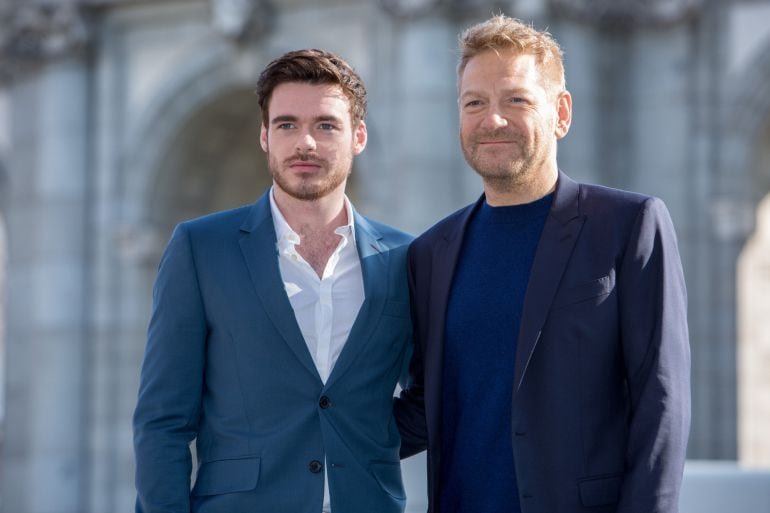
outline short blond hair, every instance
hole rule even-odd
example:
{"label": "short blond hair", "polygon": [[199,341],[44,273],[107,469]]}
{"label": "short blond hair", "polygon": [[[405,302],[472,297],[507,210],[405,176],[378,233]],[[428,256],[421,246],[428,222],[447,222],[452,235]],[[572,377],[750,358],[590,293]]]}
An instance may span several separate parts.
{"label": "short blond hair", "polygon": [[461,53],[458,69],[458,79],[461,79],[465,68],[470,59],[486,51],[513,50],[522,54],[530,54],[534,56],[542,74],[557,91],[562,91],[566,88],[562,49],[548,31],[539,31],[517,19],[502,14],[498,14],[487,20],[471,27],[462,32],[459,38],[459,45]]}

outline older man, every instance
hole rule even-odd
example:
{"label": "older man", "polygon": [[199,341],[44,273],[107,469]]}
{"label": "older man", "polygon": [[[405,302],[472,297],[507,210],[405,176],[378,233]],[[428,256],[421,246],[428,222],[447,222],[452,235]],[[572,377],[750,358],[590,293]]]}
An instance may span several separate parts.
{"label": "older man", "polygon": [[479,200],[435,225],[412,243],[408,258],[415,339],[412,385],[396,404],[404,457],[427,448],[431,513],[675,513],[677,508],[690,420],[689,355],[685,286],[672,223],[663,202],[655,198],[573,181],[557,167],[557,143],[570,129],[573,99],[566,88],[560,47],[550,35],[502,15],[468,29],[461,37],[461,59],[458,72],[461,145],[468,163],[483,179],[484,193]]}

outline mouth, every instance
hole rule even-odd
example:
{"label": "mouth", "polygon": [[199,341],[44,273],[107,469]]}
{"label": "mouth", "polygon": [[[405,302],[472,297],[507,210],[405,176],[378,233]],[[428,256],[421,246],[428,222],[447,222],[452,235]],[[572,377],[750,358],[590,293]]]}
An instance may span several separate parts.
{"label": "mouth", "polygon": [[312,171],[322,168],[321,164],[316,162],[310,161],[297,160],[289,163],[288,167],[294,170],[299,171]]}
{"label": "mouth", "polygon": [[482,145],[498,145],[511,144],[515,144],[515,141],[505,140],[501,140],[499,141],[478,141],[477,144]]}

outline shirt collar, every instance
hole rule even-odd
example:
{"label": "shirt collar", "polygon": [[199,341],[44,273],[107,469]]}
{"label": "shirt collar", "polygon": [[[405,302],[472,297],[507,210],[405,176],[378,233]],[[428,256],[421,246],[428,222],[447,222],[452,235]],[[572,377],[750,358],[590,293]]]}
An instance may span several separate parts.
{"label": "shirt collar", "polygon": [[[300,243],[300,236],[291,227],[288,223],[275,202],[274,195],[274,187],[271,187],[269,195],[271,212],[275,229],[278,246],[281,251],[287,250]],[[339,227],[335,229],[335,233],[346,238],[349,236],[355,242],[355,236],[354,221],[352,205],[345,194],[344,203],[347,214],[347,224]]]}

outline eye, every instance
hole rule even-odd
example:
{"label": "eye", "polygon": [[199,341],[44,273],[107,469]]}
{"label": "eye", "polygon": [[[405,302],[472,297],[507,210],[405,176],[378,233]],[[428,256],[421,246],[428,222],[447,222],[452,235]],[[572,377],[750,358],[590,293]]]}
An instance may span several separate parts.
{"label": "eye", "polygon": [[477,107],[481,106],[483,102],[481,100],[475,99],[477,100],[471,100],[467,101],[464,105],[465,108],[470,108]]}
{"label": "eye", "polygon": [[509,100],[510,103],[517,104],[524,104],[528,103],[528,100],[523,97],[517,96],[515,97],[511,97]]}
{"label": "eye", "polygon": [[334,124],[326,122],[325,122],[318,124],[319,129],[326,131],[330,130],[334,130],[336,128]]}
{"label": "eye", "polygon": [[293,123],[289,122],[283,122],[276,125],[276,129],[281,130],[286,130],[295,128],[297,126]]}

